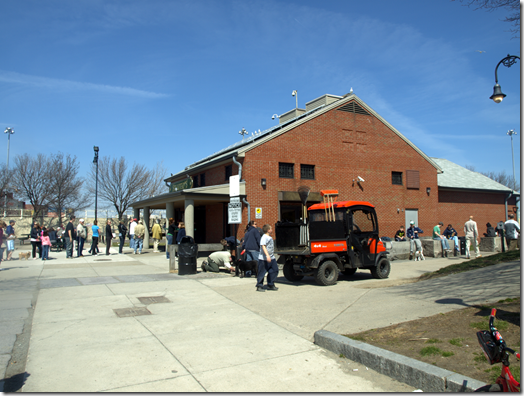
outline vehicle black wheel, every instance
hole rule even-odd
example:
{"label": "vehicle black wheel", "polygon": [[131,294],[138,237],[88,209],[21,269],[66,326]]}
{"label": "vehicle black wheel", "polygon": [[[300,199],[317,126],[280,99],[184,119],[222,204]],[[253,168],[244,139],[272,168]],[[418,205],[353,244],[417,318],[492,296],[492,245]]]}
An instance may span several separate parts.
{"label": "vehicle black wheel", "polygon": [[357,270],[356,268],[348,268],[344,269],[343,273],[344,275],[349,277],[355,274]]}
{"label": "vehicle black wheel", "polygon": [[316,282],[320,285],[326,286],[333,285],[337,282],[339,271],[337,264],[334,262],[329,260],[322,263],[318,268],[315,275]]}
{"label": "vehicle black wheel", "polygon": [[371,268],[371,273],[374,278],[379,279],[383,279],[388,278],[391,269],[389,260],[385,259],[387,258],[383,258],[378,262],[377,266]]}
{"label": "vehicle black wheel", "polygon": [[295,282],[299,281],[303,279],[303,275],[297,275],[293,267],[293,263],[288,261],[284,264],[283,268],[283,272],[285,277],[288,281]]}
{"label": "vehicle black wheel", "polygon": [[502,386],[499,384],[489,384],[491,385],[486,385],[475,390],[474,392],[502,392]]}

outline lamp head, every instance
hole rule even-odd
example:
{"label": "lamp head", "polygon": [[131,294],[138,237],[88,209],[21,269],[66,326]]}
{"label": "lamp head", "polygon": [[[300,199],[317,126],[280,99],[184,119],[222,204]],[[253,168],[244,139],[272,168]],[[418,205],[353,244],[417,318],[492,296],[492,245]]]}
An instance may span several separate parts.
{"label": "lamp head", "polygon": [[94,152],[98,153],[99,151],[99,147],[98,146],[94,146]]}
{"label": "lamp head", "polygon": [[494,87],[493,94],[490,98],[491,99],[496,103],[500,103],[506,95],[502,93],[500,85],[497,82]]}
{"label": "lamp head", "polygon": [[297,94],[297,90],[293,90],[292,95],[293,96],[295,96]]}

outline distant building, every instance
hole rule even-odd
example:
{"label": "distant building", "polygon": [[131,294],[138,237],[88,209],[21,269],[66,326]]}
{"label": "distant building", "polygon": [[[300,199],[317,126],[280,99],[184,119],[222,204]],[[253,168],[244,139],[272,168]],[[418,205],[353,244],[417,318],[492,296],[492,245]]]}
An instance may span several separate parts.
{"label": "distant building", "polygon": [[235,233],[235,226],[228,225],[229,177],[238,174],[241,163],[242,178],[239,195],[250,204],[243,204],[241,225],[237,227],[236,236],[241,238],[249,217],[260,225],[285,221],[299,222],[302,214],[302,204],[297,190],[302,185],[311,189],[307,206],[321,201],[320,189],[338,189],[338,200],[364,200],[375,205],[379,221],[380,235],[392,237],[400,225],[406,225],[413,219],[424,232],[424,236],[431,236],[433,226],[438,222],[451,223],[463,236],[463,224],[473,214],[482,233],[486,222],[494,224],[506,218],[508,212],[516,212],[516,200],[520,198],[520,194],[482,175],[470,171],[444,159],[430,158],[357,96],[351,93],[344,96],[324,95],[307,103],[305,109],[295,109],[282,115],[279,125],[252,136],[190,165],[165,180],[170,186],[170,192],[132,204],[136,217],[141,209],[166,209],[166,216],[185,221],[187,234],[193,235],[197,243],[218,242],[221,238]]}

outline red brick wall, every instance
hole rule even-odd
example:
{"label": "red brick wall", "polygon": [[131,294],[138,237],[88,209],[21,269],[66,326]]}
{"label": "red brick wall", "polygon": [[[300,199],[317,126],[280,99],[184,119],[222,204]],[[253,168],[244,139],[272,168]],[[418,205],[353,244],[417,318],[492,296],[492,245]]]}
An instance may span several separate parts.
{"label": "red brick wall", "polygon": [[219,203],[217,204],[210,204],[206,206],[206,243],[217,243],[224,237],[223,232],[223,203]]}
{"label": "red brick wall", "polygon": [[[464,236],[464,223],[469,220],[469,216],[472,215],[477,223],[481,237],[486,231],[486,225],[489,221],[494,228],[499,221],[506,221],[505,208],[505,200],[506,194],[494,193],[481,193],[458,191],[449,191],[439,191],[439,198],[438,211],[440,220],[446,225],[451,223],[456,230],[459,236]],[[508,213],[516,213],[516,199],[513,197],[508,200]]]}

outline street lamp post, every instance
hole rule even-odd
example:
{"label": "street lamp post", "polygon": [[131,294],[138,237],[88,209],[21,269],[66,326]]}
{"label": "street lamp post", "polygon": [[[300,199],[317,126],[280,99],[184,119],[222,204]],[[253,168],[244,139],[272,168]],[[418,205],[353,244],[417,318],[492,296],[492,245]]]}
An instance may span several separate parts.
{"label": "street lamp post", "polygon": [[517,135],[517,131],[516,133],[513,129],[507,132],[507,136],[508,134],[511,138],[511,144],[512,156],[513,174],[513,182],[514,180],[513,188],[511,189],[515,190],[516,188],[515,170],[514,159],[513,140],[513,135]]}
{"label": "street lamp post", "polygon": [[496,103],[500,103],[504,98],[506,95],[502,93],[501,88],[501,87],[498,83],[498,78],[497,73],[498,67],[502,64],[508,68],[515,64],[518,58],[520,60],[520,56],[513,56],[508,54],[508,56],[502,59],[497,65],[495,71],[495,81],[496,83],[493,90],[493,95],[489,98],[491,99]]}
{"label": "street lamp post", "polygon": [[95,192],[95,221],[97,221],[97,205],[98,185],[98,158],[99,148],[98,146],[94,146],[94,154],[95,154],[94,158],[93,163],[96,164],[96,173]]}
{"label": "street lamp post", "polygon": [[[13,133],[14,135],[14,130],[12,128],[8,127],[4,132],[8,135],[7,157],[6,172],[6,178],[10,177],[9,176],[9,161],[10,141],[10,137]],[[4,218],[6,217],[7,207],[7,197],[8,179],[6,179],[4,195]]]}

